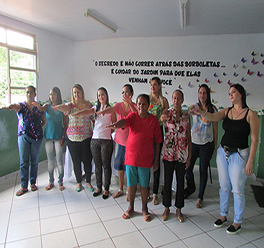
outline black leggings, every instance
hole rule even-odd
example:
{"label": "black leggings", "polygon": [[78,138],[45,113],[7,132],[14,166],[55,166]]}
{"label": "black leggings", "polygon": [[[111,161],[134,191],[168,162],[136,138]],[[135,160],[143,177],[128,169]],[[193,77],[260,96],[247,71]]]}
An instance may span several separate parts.
{"label": "black leggings", "polygon": [[91,182],[92,164],[91,165],[92,159],[92,155],[90,147],[91,140],[91,136],[90,138],[84,140],[80,142],[75,142],[71,141],[67,138],[66,140],[73,163],[74,167],[74,171],[76,178],[77,183],[81,183],[82,179],[81,161],[82,163],[83,161],[86,180],[86,182],[89,183]]}

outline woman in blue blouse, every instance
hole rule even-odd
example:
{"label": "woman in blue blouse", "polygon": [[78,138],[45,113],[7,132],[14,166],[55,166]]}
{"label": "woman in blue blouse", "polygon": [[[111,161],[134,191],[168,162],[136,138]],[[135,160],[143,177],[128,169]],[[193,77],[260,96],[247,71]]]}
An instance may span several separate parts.
{"label": "woman in blue blouse", "polygon": [[58,87],[54,87],[50,92],[49,97],[49,102],[43,106],[36,102],[32,104],[38,107],[39,110],[46,112],[47,124],[44,132],[45,142],[45,146],[48,162],[49,180],[49,184],[46,188],[46,190],[51,190],[54,186],[54,178],[55,158],[54,149],[55,149],[57,165],[58,165],[58,172],[59,176],[58,180],[59,186],[59,190],[62,191],[65,189],[63,185],[64,168],[63,165],[63,145],[65,140],[65,136],[67,128],[67,119],[65,115],[61,111],[52,109],[52,107],[62,103],[62,99],[60,90]]}

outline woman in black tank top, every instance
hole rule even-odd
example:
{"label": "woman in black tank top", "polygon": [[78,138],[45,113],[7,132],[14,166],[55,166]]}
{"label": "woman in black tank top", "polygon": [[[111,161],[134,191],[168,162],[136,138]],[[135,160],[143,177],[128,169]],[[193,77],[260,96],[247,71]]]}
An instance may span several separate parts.
{"label": "woman in black tank top", "polygon": [[[209,121],[219,121],[223,120],[222,126],[225,132],[221,140],[221,144],[217,151],[217,164],[220,186],[220,213],[221,217],[215,221],[214,226],[217,227],[221,227],[227,220],[228,211],[231,192],[233,192],[234,204],[234,219],[233,224],[228,227],[226,231],[229,234],[234,234],[240,231],[243,218],[243,214],[245,206],[245,196],[244,189],[247,176],[253,174],[253,163],[258,144],[259,120],[255,112],[249,109],[246,103],[246,95],[243,86],[239,84],[234,84],[230,86],[229,95],[232,105],[232,107],[224,109],[215,113],[208,113],[199,109],[191,109],[189,113],[194,114],[201,115]],[[251,135],[251,147],[248,146],[248,136]]]}

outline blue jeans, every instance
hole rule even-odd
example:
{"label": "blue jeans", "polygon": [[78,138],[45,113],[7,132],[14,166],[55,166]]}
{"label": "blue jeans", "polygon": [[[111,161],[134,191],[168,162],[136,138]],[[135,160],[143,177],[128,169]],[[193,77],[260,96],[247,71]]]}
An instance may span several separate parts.
{"label": "blue jeans", "polygon": [[[30,175],[30,184],[36,184],[36,181],[38,169],[38,165],[39,153],[42,141],[42,139],[36,140],[31,138],[25,134],[24,135],[18,136],[18,145],[20,161],[20,167],[21,187],[24,188],[28,188],[28,183],[29,177]],[[30,166],[30,171],[29,168],[29,164]]]}
{"label": "blue jeans", "polygon": [[199,156],[200,160],[199,170],[200,178],[200,184],[199,189],[198,198],[203,200],[204,192],[207,184],[208,176],[208,168],[210,165],[210,161],[212,157],[214,150],[214,142],[209,142],[203,145],[200,145],[192,143],[192,148],[191,159],[190,164],[186,171],[187,189],[185,189],[189,192],[194,192],[196,188],[195,185],[193,170],[196,161]]}
{"label": "blue jeans", "polygon": [[45,142],[45,146],[48,162],[49,182],[52,183],[54,183],[54,178],[55,158],[54,149],[55,147],[56,159],[58,167],[58,171],[59,177],[58,183],[63,183],[64,170],[63,163],[63,147],[60,146],[60,140],[48,139],[47,138]]}
{"label": "blue jeans", "polygon": [[247,177],[245,170],[246,165],[249,155],[249,148],[243,149],[238,152],[232,153],[227,157],[224,149],[220,146],[217,151],[217,165],[219,177],[220,187],[220,212],[221,216],[228,216],[228,211],[231,192],[233,193],[234,203],[234,223],[241,224],[243,219],[243,214],[245,206],[245,195],[244,190],[245,184]]}

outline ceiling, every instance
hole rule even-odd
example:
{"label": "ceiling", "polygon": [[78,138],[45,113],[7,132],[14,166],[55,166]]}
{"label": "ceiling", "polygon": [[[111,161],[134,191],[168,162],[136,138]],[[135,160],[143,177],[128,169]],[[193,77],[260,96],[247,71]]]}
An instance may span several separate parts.
{"label": "ceiling", "polygon": [[[89,40],[107,39],[127,37],[164,37],[181,36],[204,35],[232,34],[264,33],[264,0],[188,0],[187,5],[187,26],[185,30],[181,29],[180,18],[180,11],[179,0],[0,0],[0,14],[16,19],[67,37],[76,41]],[[88,8],[93,10],[117,27],[117,32],[114,33],[90,17],[85,17],[84,13]]]}

